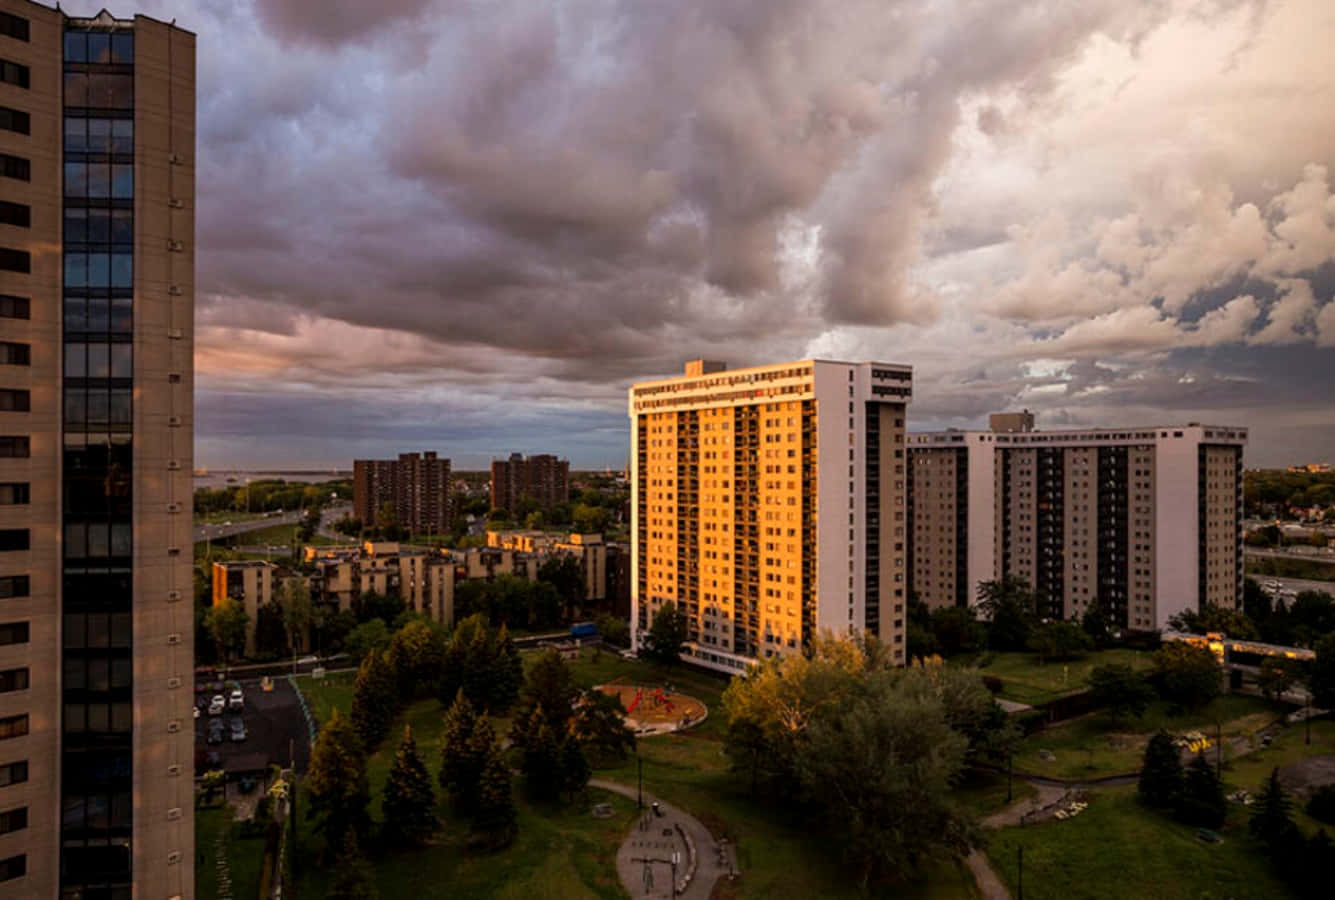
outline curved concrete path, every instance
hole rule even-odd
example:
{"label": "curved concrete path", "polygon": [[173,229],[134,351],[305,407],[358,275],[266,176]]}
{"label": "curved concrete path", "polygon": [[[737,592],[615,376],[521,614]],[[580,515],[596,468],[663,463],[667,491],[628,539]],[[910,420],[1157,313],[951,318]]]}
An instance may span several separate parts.
{"label": "curved concrete path", "polygon": [[[688,900],[708,900],[718,879],[729,874],[728,866],[720,864],[716,840],[699,820],[679,808],[645,792],[644,799],[647,815],[651,816],[650,805],[657,799],[662,816],[649,819],[649,830],[642,832],[638,819],[616,855],[618,874],[630,896],[657,898],[682,897]],[[665,864],[652,864],[654,884],[647,892],[644,877],[644,858],[668,858],[674,846],[679,850],[681,861],[678,867],[678,884],[687,870],[691,849],[695,856],[695,871],[684,892],[671,894],[671,867]],[[594,777],[589,782],[590,786],[612,792],[631,799],[637,799],[635,787]],[[675,832],[675,838],[662,834],[666,829]],[[683,835],[690,843],[689,849],[682,840]],[[728,858],[732,859],[732,848],[728,847]]]}

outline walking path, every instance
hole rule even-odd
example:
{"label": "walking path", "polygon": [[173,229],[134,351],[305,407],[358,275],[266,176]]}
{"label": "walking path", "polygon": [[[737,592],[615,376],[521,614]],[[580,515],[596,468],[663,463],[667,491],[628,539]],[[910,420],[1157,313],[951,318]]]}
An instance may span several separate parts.
{"label": "walking path", "polygon": [[[731,846],[720,845],[704,825],[688,813],[645,792],[645,815],[632,827],[617,854],[617,870],[623,885],[633,897],[666,898],[675,896],[695,900],[708,900],[718,879],[735,871],[735,860]],[[632,799],[638,796],[635,788],[616,782],[596,778],[589,781],[590,786],[610,791]],[[670,860],[674,851],[679,855],[676,870],[676,894],[672,893],[673,869]],[[653,814],[653,802],[658,802],[658,815]]]}

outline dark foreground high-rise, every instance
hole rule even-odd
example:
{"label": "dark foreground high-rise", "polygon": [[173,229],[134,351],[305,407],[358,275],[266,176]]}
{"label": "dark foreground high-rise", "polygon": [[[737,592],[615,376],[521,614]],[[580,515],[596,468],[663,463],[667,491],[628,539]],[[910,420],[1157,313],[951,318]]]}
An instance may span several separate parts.
{"label": "dark foreground high-rise", "polygon": [[191,33],[144,16],[76,18],[30,0],[0,0],[0,701],[0,897],[183,898],[194,894],[191,514],[194,250],[195,40]]}

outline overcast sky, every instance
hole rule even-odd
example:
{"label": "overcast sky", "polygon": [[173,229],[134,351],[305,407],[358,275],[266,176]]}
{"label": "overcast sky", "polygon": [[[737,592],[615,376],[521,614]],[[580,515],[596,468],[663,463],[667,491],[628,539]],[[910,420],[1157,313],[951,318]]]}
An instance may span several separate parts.
{"label": "overcast sky", "polygon": [[670,0],[378,0],[205,0],[140,3],[198,34],[197,464],[213,467],[347,466],[352,458],[434,448],[468,469],[511,451],[564,453],[576,467],[623,466],[629,442],[624,393],[630,381],[678,372],[683,359],[702,355],[738,366],[815,356],[912,364],[916,372],[912,427],[980,427],[989,411],[1028,407],[1049,427],[1206,421],[1250,426],[1249,466],[1335,458],[1335,4],[1327,0],[1080,0]]}

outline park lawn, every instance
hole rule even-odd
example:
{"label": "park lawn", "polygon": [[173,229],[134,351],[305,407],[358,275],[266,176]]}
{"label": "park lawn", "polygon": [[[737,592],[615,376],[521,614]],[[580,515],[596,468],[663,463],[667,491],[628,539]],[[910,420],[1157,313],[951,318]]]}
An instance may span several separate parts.
{"label": "park lawn", "polygon": [[1146,651],[1116,648],[1091,653],[1081,659],[1065,662],[1041,662],[1036,654],[1021,652],[1010,652],[985,654],[977,658],[975,666],[982,675],[999,678],[1002,682],[1001,696],[1007,699],[1028,704],[1037,704],[1086,689],[1089,673],[1097,666],[1113,664],[1128,665],[1137,670],[1146,670],[1150,667],[1152,654]]}
{"label": "park lawn", "polygon": [[232,822],[232,808],[226,805],[198,808],[195,812],[196,854],[196,894],[199,900],[215,900],[219,895],[216,843],[220,834],[226,834],[228,870],[231,882],[231,897],[257,897],[259,892],[265,842],[263,837],[242,838],[239,834],[240,823]]}
{"label": "park lawn", "polygon": [[[1220,724],[1225,738],[1251,735],[1280,716],[1282,711],[1257,698],[1231,694],[1221,696],[1200,710],[1176,715],[1171,714],[1167,702],[1155,701],[1140,719],[1114,725],[1105,713],[1097,712],[1054,725],[1025,738],[1014,759],[1014,768],[1033,774],[1065,778],[1093,778],[1138,772],[1149,737],[1161,728],[1176,734],[1197,729],[1214,740],[1216,722]],[[1039,757],[1040,750],[1050,751],[1057,758],[1050,762]]]}
{"label": "park lawn", "polygon": [[1108,897],[1152,897],[1158,900],[1196,900],[1213,897],[1266,900],[1291,896],[1285,885],[1277,879],[1261,852],[1251,843],[1242,807],[1232,807],[1219,844],[1206,844],[1196,837],[1197,830],[1139,804],[1134,785],[1089,792],[1089,809],[1072,819],[992,831],[987,850],[994,868],[1014,893],[1018,888],[1018,848],[1024,848],[1024,896],[1033,900],[1101,900]]}
{"label": "park lawn", "polygon": [[[1274,768],[1280,768],[1309,757],[1335,754],[1335,720],[1314,720],[1311,724],[1311,745],[1305,743],[1305,729],[1303,724],[1290,725],[1278,734],[1269,748],[1259,747],[1251,752],[1232,760],[1225,765],[1224,780],[1227,793],[1241,787],[1256,797],[1260,793]],[[1320,827],[1331,831],[1330,826],[1311,818],[1303,809],[1304,803],[1294,799],[1292,806],[1294,820],[1308,835]]]}
{"label": "park lawn", "polygon": [[1007,776],[1003,773],[974,770],[966,773],[964,778],[953,790],[955,801],[981,819],[1013,804],[1028,800],[1037,795],[1037,790],[1028,782],[1019,777],[1013,777],[1010,788],[1011,800],[1007,800],[1008,791]]}

